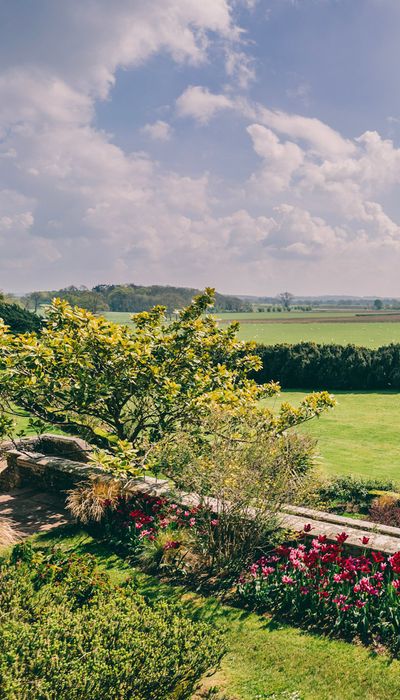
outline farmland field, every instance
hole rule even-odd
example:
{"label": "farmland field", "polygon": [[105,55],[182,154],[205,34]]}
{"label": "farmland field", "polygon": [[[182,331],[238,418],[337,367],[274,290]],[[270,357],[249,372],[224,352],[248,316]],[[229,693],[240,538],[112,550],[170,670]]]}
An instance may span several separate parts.
{"label": "farmland field", "polygon": [[400,343],[400,323],[396,322],[366,323],[357,322],[351,323],[343,323],[312,322],[308,323],[264,323],[241,324],[238,337],[243,340],[253,340],[259,343],[271,345],[278,343],[295,343],[307,341],[326,344],[333,343],[344,345],[351,344],[375,348],[392,343]]}
{"label": "farmland field", "polygon": [[[237,320],[241,323],[239,331],[239,338],[245,340],[253,340],[263,344],[292,343],[307,341],[321,343],[354,344],[374,348],[391,343],[400,343],[400,316],[396,314],[366,314],[361,311],[330,311],[275,313],[226,313],[217,315],[223,328],[230,320]],[[131,324],[131,313],[119,312],[108,312],[104,314],[108,319],[118,323]]]}
{"label": "farmland field", "polygon": [[[318,451],[320,455],[320,465],[322,470],[330,474],[351,474],[366,477],[376,477],[400,480],[400,438],[399,427],[400,405],[400,393],[392,392],[334,392],[338,404],[335,409],[302,426],[301,430],[318,439]],[[286,400],[296,406],[307,393],[299,391],[283,391],[280,397],[269,399],[264,403],[272,408],[278,408],[281,402]]]}

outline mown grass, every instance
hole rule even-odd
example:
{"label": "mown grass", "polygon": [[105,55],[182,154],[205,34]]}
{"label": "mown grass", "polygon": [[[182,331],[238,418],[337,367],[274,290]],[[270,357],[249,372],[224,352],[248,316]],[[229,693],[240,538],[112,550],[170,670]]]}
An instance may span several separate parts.
{"label": "mown grass", "polygon": [[207,687],[218,686],[224,690],[227,696],[236,700],[261,700],[265,698],[283,699],[290,697],[286,693],[297,693],[298,700],[396,700],[400,695],[400,662],[391,660],[383,655],[377,655],[362,647],[306,633],[287,625],[280,625],[264,617],[225,605],[214,598],[207,598],[187,592],[183,588],[169,586],[132,568],[104,545],[97,542],[84,532],[73,528],[60,528],[52,532],[37,536],[35,540],[38,546],[49,546],[58,545],[78,551],[94,554],[97,558],[100,566],[108,571],[116,583],[131,575],[135,576],[139,591],[149,599],[169,599],[183,602],[189,614],[223,627],[226,631],[229,650],[215,676],[206,680]]}
{"label": "mown grass", "polygon": [[[318,439],[318,450],[320,454],[320,463],[323,470],[331,474],[350,474],[368,477],[376,477],[400,480],[400,436],[399,432],[400,392],[333,392],[339,405],[319,417],[304,425],[301,429]],[[269,407],[278,408],[280,403],[284,401],[297,405],[307,392],[303,391],[283,391],[279,398],[269,399],[265,402]]]}
{"label": "mown grass", "polygon": [[[400,392],[334,392],[339,405],[304,426],[300,429],[310,434],[318,440],[319,463],[323,471],[332,474],[351,474],[366,477],[376,477],[396,480],[400,481],[400,438],[399,427],[400,405]],[[296,406],[309,391],[283,391],[279,397],[267,400],[265,404],[276,410],[282,401],[288,401]],[[17,427],[27,429],[27,417],[18,419]]]}

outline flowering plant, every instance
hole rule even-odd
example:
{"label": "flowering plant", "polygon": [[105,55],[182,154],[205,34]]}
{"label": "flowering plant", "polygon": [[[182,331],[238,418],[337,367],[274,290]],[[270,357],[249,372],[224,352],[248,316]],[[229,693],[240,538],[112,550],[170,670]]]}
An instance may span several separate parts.
{"label": "flowering plant", "polygon": [[[270,555],[262,557],[250,566],[248,570],[239,580],[238,591],[242,601],[254,608],[272,613],[306,627],[348,639],[360,638],[366,645],[375,642],[385,645],[397,656],[400,652],[400,551],[388,557],[379,552],[363,553],[355,557],[345,550],[346,532],[336,536],[336,542],[328,543],[325,535],[319,535],[308,545],[302,542],[294,546],[279,546]],[[368,538],[363,536],[360,540],[363,545],[368,544]],[[308,531],[305,525],[304,534]]]}
{"label": "flowering plant", "polygon": [[184,506],[164,498],[156,497],[143,493],[139,493],[132,497],[120,497],[116,504],[110,502],[106,513],[105,526],[109,538],[115,543],[128,550],[131,554],[138,555],[153,542],[153,547],[157,552],[157,558],[161,564],[162,554],[169,552],[168,559],[176,558],[182,554],[183,545],[188,546],[190,536],[202,539],[210,528],[216,531],[219,523],[218,519],[212,511],[204,506]]}

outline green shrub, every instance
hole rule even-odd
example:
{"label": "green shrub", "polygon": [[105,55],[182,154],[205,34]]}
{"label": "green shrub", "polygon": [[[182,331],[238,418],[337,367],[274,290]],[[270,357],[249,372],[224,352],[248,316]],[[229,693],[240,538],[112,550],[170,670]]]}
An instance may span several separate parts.
{"label": "green shrub", "polygon": [[0,317],[9,328],[12,333],[16,333],[39,332],[42,325],[42,320],[36,314],[22,308],[15,304],[8,304],[0,302]]}
{"label": "green shrub", "polygon": [[372,501],[376,496],[376,491],[391,491],[395,490],[395,484],[391,481],[386,481],[378,479],[366,479],[350,476],[339,476],[323,483],[318,488],[316,495],[319,500],[336,509],[340,506],[345,509],[349,509],[362,512],[367,512]]}
{"label": "green shrub", "polygon": [[260,384],[279,379],[280,384],[286,388],[315,389],[328,387],[332,390],[365,390],[398,389],[400,385],[400,344],[393,343],[375,349],[351,345],[327,344],[319,344],[312,342],[302,342],[294,344],[258,345],[256,350],[262,361],[262,368],[252,374],[254,378]]}
{"label": "green shrub", "polygon": [[136,592],[132,582],[113,587],[107,576],[96,571],[93,559],[55,552],[47,556],[19,547],[12,558],[2,563],[0,569],[0,697],[6,700],[126,700],[188,700],[204,673],[217,664],[222,652],[221,634],[214,631],[209,625],[188,619],[180,607],[161,602],[150,605]]}

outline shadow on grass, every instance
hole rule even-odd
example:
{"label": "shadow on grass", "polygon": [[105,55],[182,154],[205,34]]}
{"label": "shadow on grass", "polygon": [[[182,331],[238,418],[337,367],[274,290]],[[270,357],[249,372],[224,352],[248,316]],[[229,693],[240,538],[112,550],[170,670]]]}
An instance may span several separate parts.
{"label": "shadow on grass", "polygon": [[[162,600],[178,605],[193,619],[210,623],[215,627],[234,630],[235,636],[240,634],[249,619],[256,620],[260,630],[266,633],[272,633],[295,628],[304,638],[311,637],[322,640],[338,641],[352,645],[351,641],[312,629],[306,628],[279,617],[259,613],[224,603],[215,597],[202,595],[184,586],[164,581],[145,573],[117,554],[107,542],[96,539],[84,529],[75,525],[66,525],[51,531],[36,535],[32,542],[41,549],[59,546],[68,551],[72,551],[77,554],[90,554],[95,556],[100,568],[108,572],[112,581],[118,584],[129,578],[133,579],[138,592],[149,602]],[[391,665],[393,658],[381,649],[362,646],[368,650],[368,656],[372,659],[379,656],[387,668]]]}
{"label": "shadow on grass", "polygon": [[66,525],[51,531],[36,535],[33,540],[35,546],[41,549],[59,547],[80,555],[89,554],[96,556],[100,568],[107,571],[113,581],[120,582],[130,577],[134,580],[138,591],[148,601],[166,600],[173,604],[179,604],[191,618],[206,621],[216,626],[229,626],[246,620],[252,613],[239,608],[224,604],[215,597],[204,596],[192,591],[184,586],[163,581],[154,576],[145,573],[120,556],[104,541],[93,538],[89,532],[76,525]]}

